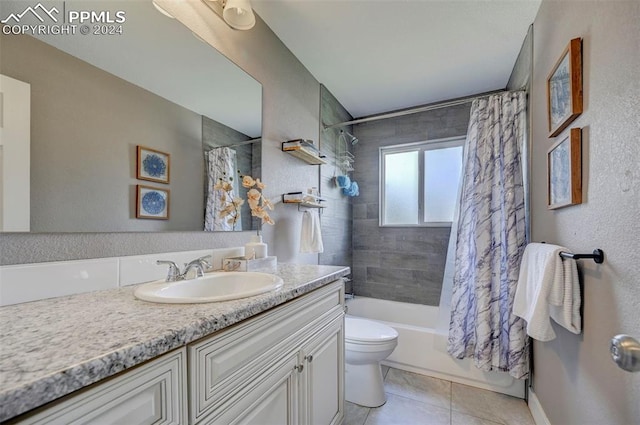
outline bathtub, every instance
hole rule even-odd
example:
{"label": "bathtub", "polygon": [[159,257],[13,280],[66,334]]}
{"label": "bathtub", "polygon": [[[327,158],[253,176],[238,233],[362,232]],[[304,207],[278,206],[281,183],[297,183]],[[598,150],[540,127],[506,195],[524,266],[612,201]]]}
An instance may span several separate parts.
{"label": "bathtub", "polygon": [[357,296],[346,301],[349,315],[371,319],[384,323],[394,328],[399,334],[397,347],[383,364],[395,368],[430,376],[518,397],[524,398],[526,381],[514,379],[505,372],[484,372],[474,366],[470,359],[459,360],[452,358],[446,351],[447,335],[436,330],[439,307],[383,300]]}

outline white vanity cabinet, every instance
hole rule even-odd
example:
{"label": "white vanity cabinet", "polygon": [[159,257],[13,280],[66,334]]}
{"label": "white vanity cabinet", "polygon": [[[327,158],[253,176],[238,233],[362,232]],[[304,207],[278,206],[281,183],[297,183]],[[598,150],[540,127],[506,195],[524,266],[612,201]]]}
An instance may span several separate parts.
{"label": "white vanity cabinet", "polygon": [[20,424],[187,424],[326,425],[341,424],[344,418],[344,293],[342,280],[338,280],[298,298],[229,327],[126,372],[92,386],[17,419]]}
{"label": "white vanity cabinet", "polygon": [[182,348],[171,352],[130,371],[115,377],[72,396],[20,421],[20,424],[56,425],[77,424],[149,424],[160,425],[187,424],[186,366],[186,349]]}
{"label": "white vanity cabinet", "polygon": [[344,385],[344,337],[343,282],[337,281],[308,294],[189,346],[190,422],[194,424],[303,424],[326,425],[342,423],[344,415],[343,391]]}

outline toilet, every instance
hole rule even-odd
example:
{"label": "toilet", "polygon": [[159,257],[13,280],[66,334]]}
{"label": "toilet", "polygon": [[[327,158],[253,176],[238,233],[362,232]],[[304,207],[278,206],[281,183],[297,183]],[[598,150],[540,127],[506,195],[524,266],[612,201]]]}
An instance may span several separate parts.
{"label": "toilet", "polygon": [[345,323],[345,400],[366,407],[378,407],[386,403],[380,362],[388,357],[393,351],[397,345],[398,334],[396,330],[384,324],[370,320],[346,315]]}

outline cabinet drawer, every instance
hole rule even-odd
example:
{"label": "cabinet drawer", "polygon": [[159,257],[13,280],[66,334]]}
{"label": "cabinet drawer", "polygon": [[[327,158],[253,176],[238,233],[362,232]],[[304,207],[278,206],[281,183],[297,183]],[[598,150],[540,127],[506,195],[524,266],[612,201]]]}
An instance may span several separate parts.
{"label": "cabinet drawer", "polygon": [[186,381],[186,350],[182,348],[107,381],[89,388],[60,402],[53,402],[54,405],[26,418],[19,420],[19,424],[141,424],[187,424]]}
{"label": "cabinet drawer", "polygon": [[289,346],[293,349],[295,342],[300,340],[302,332],[336,311],[341,311],[343,307],[343,281],[337,281],[268,312],[248,320],[197,343],[189,345],[191,408],[190,417],[193,424],[210,411],[223,404],[230,396],[249,384],[254,378],[283,354]]}

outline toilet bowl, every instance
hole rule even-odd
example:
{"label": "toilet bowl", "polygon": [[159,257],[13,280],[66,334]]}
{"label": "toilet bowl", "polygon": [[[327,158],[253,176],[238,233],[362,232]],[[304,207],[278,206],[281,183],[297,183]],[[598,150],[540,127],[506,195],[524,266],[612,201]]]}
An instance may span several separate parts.
{"label": "toilet bowl", "polygon": [[396,347],[398,335],[396,330],[384,324],[370,320],[346,315],[345,325],[345,400],[365,407],[378,407],[386,403],[380,362],[388,357]]}

